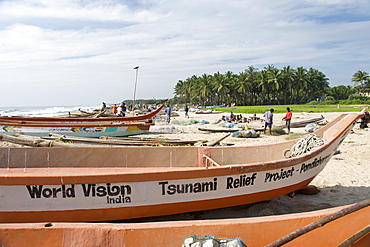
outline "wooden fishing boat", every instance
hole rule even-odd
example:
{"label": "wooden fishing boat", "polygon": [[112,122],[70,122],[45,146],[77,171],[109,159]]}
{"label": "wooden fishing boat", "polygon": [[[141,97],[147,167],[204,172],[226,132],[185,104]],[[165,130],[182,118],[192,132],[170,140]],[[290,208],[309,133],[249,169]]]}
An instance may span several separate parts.
{"label": "wooden fishing boat", "polygon": [[156,109],[156,110],[144,115],[135,116],[117,117],[101,117],[97,118],[79,117],[39,117],[17,116],[13,116],[9,117],[5,116],[0,116],[0,122],[20,123],[41,122],[45,123],[52,122],[119,122],[138,121],[142,121],[149,120],[159,114],[159,112],[163,109],[164,105],[162,105]]}
{"label": "wooden fishing boat", "polygon": [[[291,128],[299,128],[304,127],[308,124],[313,123],[318,123],[324,120],[324,118],[322,115],[321,117],[309,119],[308,120],[304,120],[295,122],[292,122],[290,125]],[[283,128],[287,127],[284,125],[279,126],[282,128]]]}
{"label": "wooden fishing boat", "polygon": [[304,138],[280,143],[257,146],[205,147],[115,147],[47,148],[0,148],[0,222],[40,222],[44,221],[59,222],[103,221],[164,215],[226,207],[251,203],[277,197],[306,187],[315,176],[321,171],[352,128],[356,119],[363,115],[357,114],[343,114],[314,133],[322,141],[322,145],[311,148],[294,156],[284,157],[288,153],[293,154],[294,148]]}
{"label": "wooden fishing boat", "polygon": [[206,128],[200,127],[197,129],[201,131],[214,132],[222,132],[220,133],[229,132],[235,132],[243,129],[241,128],[228,128],[224,127],[214,128]]}
{"label": "wooden fishing boat", "polygon": [[[29,246],[181,246],[185,243],[196,243],[203,239],[221,239],[229,242],[238,237],[247,247],[274,246],[282,246],[281,239],[291,240],[283,246],[302,247],[310,246],[321,247],[339,246],[366,247],[370,241],[369,225],[370,219],[370,210],[369,206],[350,211],[341,217],[336,216],[341,212],[358,205],[354,205],[338,207],[310,212],[260,217],[225,219],[179,221],[171,221],[144,223],[35,223],[9,224],[0,224],[0,238],[3,246],[23,247],[25,242]],[[296,238],[286,238],[293,234],[308,227],[312,231],[301,231],[305,234],[296,234]],[[321,223],[319,228],[310,227],[318,224]],[[329,218],[336,219],[331,221],[325,220]],[[194,244],[191,246],[203,246]],[[218,245],[211,245],[206,246],[220,246]],[[275,243],[280,240],[280,244]]]}
{"label": "wooden fishing boat", "polygon": [[5,122],[0,122],[0,133],[4,133],[9,135],[22,134],[33,136],[46,136],[50,133],[81,137],[99,137],[103,136],[114,137],[118,137],[135,135],[148,133],[150,127],[154,123],[136,122],[62,122],[39,122],[33,121],[25,123]]}

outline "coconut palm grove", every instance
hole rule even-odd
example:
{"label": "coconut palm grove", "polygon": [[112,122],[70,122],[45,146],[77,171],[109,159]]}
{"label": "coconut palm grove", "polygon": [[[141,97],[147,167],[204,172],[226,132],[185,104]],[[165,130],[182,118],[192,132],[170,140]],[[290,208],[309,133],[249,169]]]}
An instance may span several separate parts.
{"label": "coconut palm grove", "polygon": [[203,105],[217,105],[224,104],[249,105],[304,104],[313,101],[325,102],[335,104],[340,100],[345,100],[356,101],[351,103],[370,103],[370,80],[369,73],[361,70],[357,71],[352,77],[353,86],[343,86],[329,87],[329,80],[324,73],[317,69],[300,67],[294,68],[290,66],[286,66],[281,69],[277,68],[273,65],[269,65],[262,70],[259,70],[252,66],[237,74],[230,71],[223,74],[217,72],[212,75],[206,74],[199,76],[194,75],[184,80],[179,80],[174,89],[175,98],[171,99],[171,103],[187,103]]}

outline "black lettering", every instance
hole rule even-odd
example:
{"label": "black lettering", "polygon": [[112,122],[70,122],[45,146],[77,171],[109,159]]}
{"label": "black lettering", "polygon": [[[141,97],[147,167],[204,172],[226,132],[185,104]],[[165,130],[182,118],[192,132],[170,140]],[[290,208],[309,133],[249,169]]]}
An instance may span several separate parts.
{"label": "black lettering", "polygon": [[217,178],[213,178],[213,181],[207,182],[201,182],[182,184],[171,184],[170,185],[168,181],[162,182],[158,182],[161,187],[162,195],[167,195],[165,194],[172,195],[179,194],[192,193],[196,193],[212,191],[217,190]]}
{"label": "black lettering", "polygon": [[29,193],[32,199],[33,198],[41,198],[41,194],[43,186],[44,185],[39,185],[38,187],[35,185],[31,186],[33,187],[26,185],[28,186],[26,186]]}
{"label": "black lettering", "polygon": [[202,187],[200,183],[195,183],[194,186],[194,193],[197,193],[202,192]]}
{"label": "black lettering", "polygon": [[105,186],[98,186],[96,189],[96,195],[100,197],[108,195],[107,194],[107,190]]}
{"label": "black lettering", "polygon": [[53,188],[53,198],[57,198],[57,193],[60,192],[61,192],[61,188]]}
{"label": "black lettering", "polygon": [[110,196],[115,196],[119,195],[120,191],[121,191],[119,186],[114,186],[110,187],[110,183],[107,183],[107,188],[109,197]]}
{"label": "black lettering", "polygon": [[186,192],[184,193],[193,193],[193,184],[186,184],[185,186],[185,190]]}
{"label": "black lettering", "polygon": [[131,194],[131,187],[128,185],[123,185],[125,186],[121,186],[121,195],[124,196],[127,194],[127,195]]}
{"label": "black lettering", "polygon": [[233,178],[232,177],[228,177],[227,180],[227,184],[226,189],[232,189],[233,187],[232,183],[233,185]]}
{"label": "black lettering", "polygon": [[239,184],[240,180],[238,179],[234,179],[233,186],[234,184],[234,188],[238,188],[239,186]]}
{"label": "black lettering", "polygon": [[71,187],[66,189],[66,193],[65,191],[66,197],[70,198],[74,198],[75,196],[75,192],[74,185],[71,185]]}
{"label": "black lettering", "polygon": [[176,193],[176,185],[169,185],[168,188],[167,193],[170,195],[172,195]]}
{"label": "black lettering", "polygon": [[88,185],[82,184],[83,193],[85,197],[89,197],[91,192],[91,196],[94,197],[95,197],[95,188],[96,184],[86,184]]}
{"label": "black lettering", "polygon": [[179,185],[177,185],[177,193],[182,194],[185,192],[185,185],[183,184]]}
{"label": "black lettering", "polygon": [[167,182],[159,182],[159,183],[162,187],[161,186],[162,190],[162,195],[165,195],[166,193],[165,187],[166,189],[165,185],[169,183]]}
{"label": "black lettering", "polygon": [[254,182],[256,178],[257,174],[258,173],[254,173],[251,178],[252,180],[250,185],[254,185]]}
{"label": "black lettering", "polygon": [[127,203],[131,203],[131,199],[130,197],[126,197],[122,196],[114,197],[113,198],[108,196],[106,198],[106,203],[109,204]]}
{"label": "black lettering", "polygon": [[204,182],[206,183],[202,183],[202,190],[201,188],[202,192],[206,191],[213,190],[213,183],[211,182]]}
{"label": "black lettering", "polygon": [[43,189],[42,193],[43,197],[47,198],[51,197],[53,193],[51,189],[50,188],[46,188],[44,189]]}

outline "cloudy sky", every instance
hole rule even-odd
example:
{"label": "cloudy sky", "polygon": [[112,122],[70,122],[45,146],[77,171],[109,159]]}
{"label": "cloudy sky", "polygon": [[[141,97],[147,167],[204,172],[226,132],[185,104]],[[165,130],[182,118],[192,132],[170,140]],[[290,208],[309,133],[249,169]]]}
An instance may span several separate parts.
{"label": "cloudy sky", "polygon": [[136,99],[160,99],[173,97],[174,87],[178,81],[195,75],[231,72],[238,73],[251,66],[261,69],[270,64],[280,69],[285,66],[312,68],[322,71],[330,80],[330,86],[353,85],[350,78],[358,70],[370,71],[370,0],[226,0],[28,0],[0,0],[0,83],[1,89],[0,106],[42,106],[99,104],[103,101],[113,103],[133,98],[135,79],[134,67],[139,66]]}

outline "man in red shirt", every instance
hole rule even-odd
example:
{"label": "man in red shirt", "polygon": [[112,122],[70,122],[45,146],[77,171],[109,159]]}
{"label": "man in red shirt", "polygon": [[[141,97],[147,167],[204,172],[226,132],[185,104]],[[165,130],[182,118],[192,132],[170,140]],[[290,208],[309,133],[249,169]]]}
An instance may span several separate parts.
{"label": "man in red shirt", "polygon": [[292,116],[292,112],[291,112],[289,107],[286,108],[287,110],[285,117],[283,117],[283,120],[286,120],[286,126],[288,130],[288,135],[290,132],[290,127]]}

